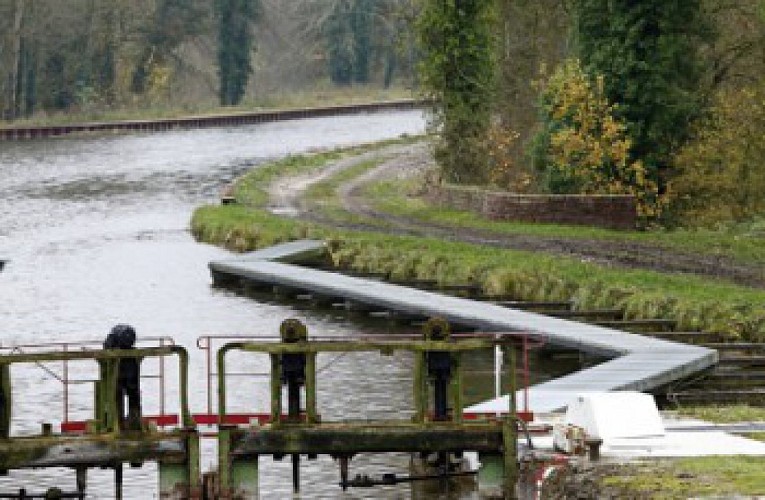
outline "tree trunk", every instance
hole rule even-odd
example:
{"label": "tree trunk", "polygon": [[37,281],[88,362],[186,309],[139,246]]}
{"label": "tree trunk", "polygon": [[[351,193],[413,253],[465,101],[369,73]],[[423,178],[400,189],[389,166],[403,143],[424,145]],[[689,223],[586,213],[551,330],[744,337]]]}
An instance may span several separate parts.
{"label": "tree trunk", "polygon": [[10,107],[9,112],[11,118],[18,118],[20,110],[20,97],[21,93],[20,82],[20,75],[21,55],[22,23],[24,11],[24,0],[16,0],[15,12],[12,36],[12,59],[10,79],[10,93]]}

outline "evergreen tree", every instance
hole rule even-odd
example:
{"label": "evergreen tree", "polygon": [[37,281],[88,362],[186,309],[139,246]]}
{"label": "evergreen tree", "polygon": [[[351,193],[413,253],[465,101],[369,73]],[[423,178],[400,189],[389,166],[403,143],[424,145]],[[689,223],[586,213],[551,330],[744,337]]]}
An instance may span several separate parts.
{"label": "evergreen tree", "polygon": [[324,24],[323,28],[326,38],[330,80],[336,85],[349,85],[353,82],[354,68],[354,53],[353,30],[351,25],[352,13],[351,5],[345,1],[339,1],[334,3],[331,11]]}
{"label": "evergreen tree", "polygon": [[337,85],[349,85],[353,83],[368,83],[370,79],[370,71],[372,55],[372,43],[374,24],[374,2],[370,0],[338,0],[332,5],[332,9],[323,26],[329,59],[329,71],[331,81]]}
{"label": "evergreen tree", "polygon": [[353,75],[355,83],[368,83],[370,78],[370,64],[372,45],[373,14],[372,12],[373,4],[372,0],[355,0],[353,7],[351,26],[352,26],[354,45],[354,60]]}
{"label": "evergreen tree", "polygon": [[447,181],[466,183],[484,183],[487,178],[487,163],[482,144],[487,130],[490,124],[496,64],[494,56],[494,0],[426,0],[420,17],[419,26],[423,58],[421,65],[422,84],[434,103],[432,126],[438,130],[440,138],[436,148],[436,157]]}
{"label": "evergreen tree", "polygon": [[673,151],[687,139],[691,122],[699,115],[702,104],[700,87],[703,70],[699,55],[701,40],[708,31],[700,0],[577,0],[575,15],[575,30],[578,52],[586,70],[593,77],[604,76],[606,99],[616,105],[617,117],[627,124],[633,145],[631,151],[633,158],[643,161],[654,179],[662,180],[661,170],[667,168]]}
{"label": "evergreen tree", "polygon": [[258,0],[216,0],[216,13],[218,20],[218,55],[219,97],[222,105],[235,105],[240,103],[245,93],[249,77],[252,72],[251,55],[253,48],[253,39],[252,24],[257,18],[259,10]]}

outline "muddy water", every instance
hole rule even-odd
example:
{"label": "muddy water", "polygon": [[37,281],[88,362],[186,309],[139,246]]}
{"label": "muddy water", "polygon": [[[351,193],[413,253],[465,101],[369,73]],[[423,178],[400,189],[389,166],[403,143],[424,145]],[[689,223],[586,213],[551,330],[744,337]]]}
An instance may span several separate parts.
{"label": "muddy water", "polygon": [[[0,259],[10,259],[0,278],[0,341],[3,346],[102,338],[113,324],[124,321],[135,326],[140,338],[169,336],[191,352],[191,411],[206,412],[204,354],[195,347],[199,335],[231,334],[260,336],[276,334],[279,323],[288,316],[304,319],[311,332],[332,335],[386,331],[385,324],[363,325],[331,312],[304,310],[296,306],[260,302],[211,288],[207,262],[228,256],[222,249],[195,243],[187,230],[192,209],[205,202],[215,203],[219,190],[226,182],[269,159],[313,149],[378,140],[423,131],[425,122],[419,112],[397,112],[337,118],[308,120],[234,128],[170,132],[161,134],[100,136],[0,144]],[[404,356],[382,357],[375,354],[320,359],[320,410],[325,418],[375,418],[404,417],[411,411],[409,393],[411,360]],[[47,372],[36,365],[13,368],[14,399],[13,434],[37,433],[42,422],[60,423],[64,413],[62,386],[50,372],[60,376],[63,366],[49,363]],[[303,465],[303,498],[411,498],[410,486],[340,493],[336,468],[327,458]],[[24,487],[39,493],[52,485],[74,490],[74,473],[68,470],[13,472],[0,480],[0,494]],[[267,404],[265,379],[242,378],[233,383],[230,411],[266,410]],[[262,460],[261,494],[263,498],[291,497],[289,464]],[[148,463],[142,468],[125,470],[125,497],[132,499],[156,498],[156,468]],[[382,459],[362,457],[352,463],[352,473],[406,472],[406,458]],[[92,385],[86,382],[71,387],[69,418],[88,419],[92,410]],[[112,472],[90,471],[88,492],[92,498],[112,498]],[[145,413],[159,412],[158,383],[155,378],[144,382]],[[174,364],[168,359],[165,411],[177,412]],[[96,375],[91,363],[70,365],[70,376],[84,381]],[[240,359],[241,371],[264,371],[263,359]],[[214,462],[214,442],[204,442],[204,470]],[[143,374],[158,374],[159,363],[146,360]]]}

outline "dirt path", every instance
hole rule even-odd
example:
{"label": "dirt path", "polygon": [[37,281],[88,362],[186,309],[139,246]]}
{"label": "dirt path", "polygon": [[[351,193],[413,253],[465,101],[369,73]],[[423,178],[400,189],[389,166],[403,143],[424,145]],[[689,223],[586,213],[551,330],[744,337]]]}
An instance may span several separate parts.
{"label": "dirt path", "polygon": [[[740,264],[727,257],[678,251],[651,244],[593,239],[562,238],[516,234],[502,234],[485,230],[462,228],[427,223],[376,211],[362,194],[365,186],[379,179],[402,178],[417,175],[433,164],[429,148],[423,142],[411,145],[398,145],[339,161],[316,175],[281,179],[271,187],[271,206],[283,208],[275,211],[340,227],[379,231],[383,230],[394,233],[427,236],[497,247],[554,254],[615,267],[653,270],[661,272],[694,274],[709,277],[725,279],[741,285],[765,288],[765,269],[761,266]],[[348,212],[365,217],[376,223],[351,225],[328,219],[302,199],[302,195],[309,186],[333,175],[338,172],[374,158],[382,158],[379,166],[341,186],[338,192],[341,203]]]}

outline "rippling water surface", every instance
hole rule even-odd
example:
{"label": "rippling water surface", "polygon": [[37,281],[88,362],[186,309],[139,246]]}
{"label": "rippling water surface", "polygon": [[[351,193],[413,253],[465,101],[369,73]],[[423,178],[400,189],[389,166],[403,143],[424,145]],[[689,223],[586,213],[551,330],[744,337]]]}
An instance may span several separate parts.
{"label": "rippling water surface", "polygon": [[[320,148],[360,143],[424,131],[424,118],[414,111],[295,121],[241,127],[145,134],[95,136],[0,144],[0,257],[11,260],[0,276],[0,340],[3,346],[83,339],[101,339],[115,322],[130,322],[142,337],[170,336],[192,353],[192,408],[198,412],[205,411],[204,357],[196,348],[197,336],[211,334],[274,335],[281,320],[292,315],[305,320],[313,332],[343,335],[363,328],[328,313],[297,310],[288,306],[261,303],[211,288],[207,262],[228,256],[222,249],[195,243],[187,231],[191,210],[203,203],[215,203],[221,187],[235,177],[269,159]],[[324,371],[322,410],[327,416],[347,413],[377,417],[390,411],[405,411],[409,402],[400,388],[408,385],[408,359],[355,356],[340,359]],[[37,366],[14,367],[14,434],[37,433],[42,422],[59,422],[63,417],[61,384]],[[38,492],[54,484],[74,490],[74,473],[65,470],[16,472],[0,480],[0,494],[23,486]],[[336,467],[327,459],[304,465],[304,498],[331,498],[339,495]],[[288,464],[263,460],[262,491],[264,498],[291,496]],[[148,464],[141,469],[125,469],[125,498],[151,498],[156,496],[156,468]],[[92,386],[85,384],[72,388],[70,418],[90,418]],[[238,397],[232,408],[265,407],[254,381],[237,381]],[[112,497],[111,471],[90,471],[89,492],[94,499]],[[157,385],[151,380],[143,382],[147,413],[158,411]],[[358,375],[359,366],[387,375],[365,385]],[[93,377],[91,365],[71,366],[74,377]],[[176,411],[174,387],[168,387],[167,411]],[[378,497],[381,491],[346,493],[347,498]],[[205,443],[204,469],[210,467],[213,443]],[[157,362],[145,361],[144,373],[157,372]],[[248,369],[258,370],[260,360],[250,360]],[[348,389],[337,393],[329,388],[338,384]],[[396,498],[405,490],[389,491]],[[168,375],[175,374],[168,359]],[[59,375],[62,367],[50,365]]]}
{"label": "rippling water surface", "polygon": [[[0,257],[11,260],[0,276],[0,341],[3,346],[103,338],[114,323],[125,322],[135,325],[140,338],[170,336],[191,354],[191,411],[206,412],[205,355],[195,345],[199,335],[276,335],[279,323],[289,316],[304,320],[313,334],[344,335],[363,332],[382,333],[387,328],[383,323],[363,325],[335,313],[249,299],[211,288],[207,262],[229,256],[225,250],[195,243],[187,230],[191,211],[202,203],[216,203],[220,188],[236,177],[270,159],[314,149],[366,142],[424,131],[424,118],[414,111],[295,121],[233,128],[0,143]],[[324,418],[405,418],[411,414],[411,358],[406,355],[357,354],[340,357],[319,357],[319,410]],[[62,384],[39,366],[24,366],[13,367],[14,412],[13,434],[38,433],[42,422],[59,423],[63,417]],[[303,498],[419,498],[408,485],[342,493],[337,485],[339,473],[330,459],[322,458],[315,462],[303,462]],[[38,493],[53,485],[74,490],[74,473],[69,470],[16,472],[0,479],[0,494],[24,487]],[[267,411],[269,400],[266,379],[240,378],[230,383],[229,411]],[[261,498],[292,498],[289,459],[279,463],[261,459]],[[147,463],[142,469],[125,469],[125,499],[156,498],[157,468]],[[359,457],[351,461],[351,474],[407,473],[408,457]],[[92,385],[85,383],[71,387],[70,419],[92,418]],[[113,490],[111,471],[89,471],[90,498],[111,498]],[[156,379],[143,381],[145,413],[158,413],[160,403]],[[265,371],[266,359],[231,357],[241,371]],[[92,364],[72,364],[70,377],[86,380],[95,376]],[[203,470],[214,464],[214,441],[203,442]],[[166,411],[177,413],[177,387],[168,384]],[[142,368],[145,375],[158,374],[158,362],[146,360]],[[493,384],[485,371],[477,392]],[[168,380],[175,380],[176,370],[168,358]],[[61,365],[49,364],[47,368],[61,376]],[[458,498],[472,498],[472,494],[461,493]]]}

